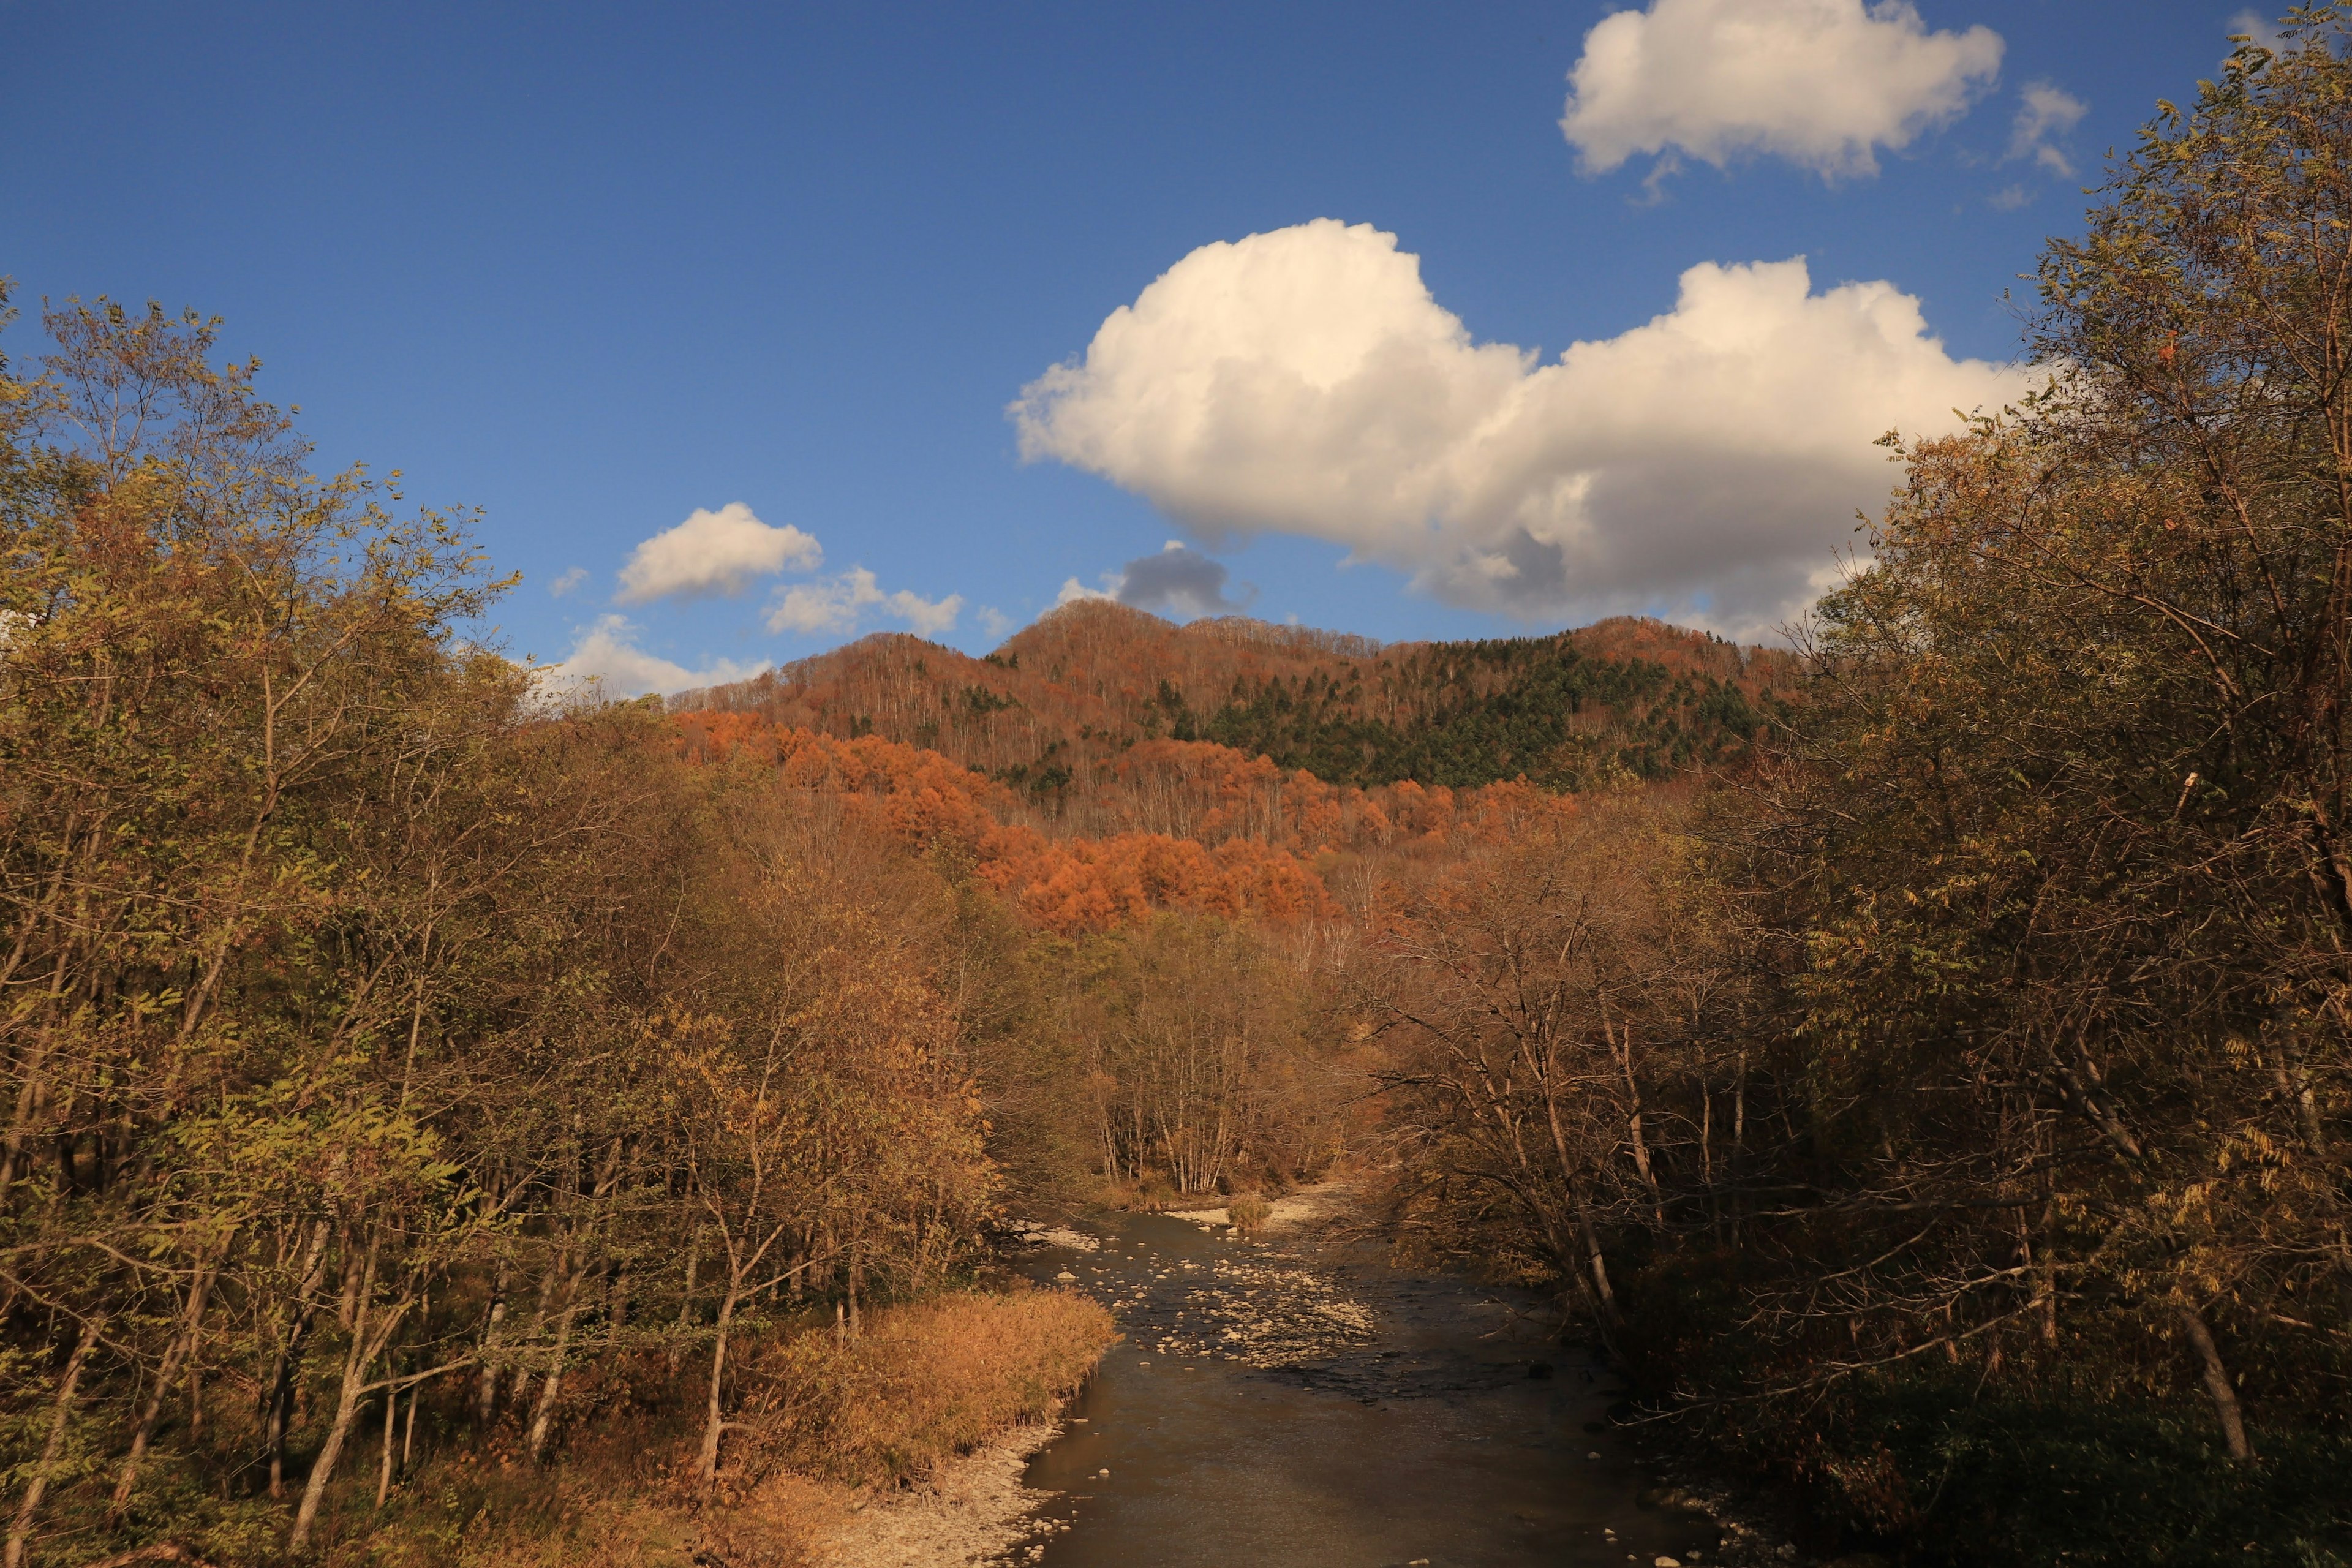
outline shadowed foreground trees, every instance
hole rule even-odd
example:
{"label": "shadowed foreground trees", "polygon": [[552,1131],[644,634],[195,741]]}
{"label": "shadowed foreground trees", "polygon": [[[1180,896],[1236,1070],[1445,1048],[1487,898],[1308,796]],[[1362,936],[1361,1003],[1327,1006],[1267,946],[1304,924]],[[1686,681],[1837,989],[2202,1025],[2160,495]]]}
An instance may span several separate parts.
{"label": "shadowed foreground trees", "polygon": [[966,1261],[993,1187],[967,1036],[969,926],[941,876],[755,771],[685,764],[660,716],[637,706],[547,709],[529,676],[458,635],[496,596],[457,517],[394,518],[396,493],[356,472],[318,481],[282,417],[250,395],[250,367],[215,368],[209,324],[99,305],[50,311],[54,354],[0,389],[0,1263],[11,1568],[46,1534],[117,1543],[170,1532],[235,1558],[316,1538],[357,1443],[374,1436],[378,1506],[428,1397],[438,1426],[511,1419],[533,1458],[558,1448],[583,1367],[699,1347],[708,1369],[709,1469],[729,1410],[728,1337],[783,1310],[930,1289]]}
{"label": "shadowed foreground trees", "polygon": [[[1607,842],[1468,868],[1401,910],[1384,1004],[1402,1040],[1396,1080],[1410,1159],[1400,1213],[1577,1290],[1660,1395],[1811,1493],[1828,1518],[1937,1562],[2343,1562],[2352,1555],[2352,69],[2341,17],[2306,12],[2279,54],[2247,47],[2188,113],[2168,109],[2093,209],[2084,238],[2050,246],[2034,337],[2048,391],[1958,437],[1902,450],[1908,476],[1874,539],[1875,560],[1820,605],[1809,676],[1763,769],[1680,828],[1695,851],[1688,879],[1611,869]],[[1625,1038],[1643,1042],[1622,1084],[1611,1073]]]}

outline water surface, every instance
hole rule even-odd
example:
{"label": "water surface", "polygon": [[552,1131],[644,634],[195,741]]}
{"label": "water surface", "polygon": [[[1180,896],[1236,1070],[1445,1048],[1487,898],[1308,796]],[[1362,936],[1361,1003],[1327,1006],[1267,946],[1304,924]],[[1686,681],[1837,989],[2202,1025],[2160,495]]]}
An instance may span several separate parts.
{"label": "water surface", "polygon": [[1663,1554],[1704,1568],[1717,1539],[1705,1520],[1637,1508],[1644,1474],[1603,1417],[1622,1391],[1584,1352],[1560,1347],[1535,1301],[1449,1279],[1391,1270],[1367,1256],[1320,1257],[1250,1245],[1167,1216],[1106,1215],[1081,1227],[1099,1247],[1044,1248],[1030,1266],[1112,1305],[1122,1337],[1072,1411],[1065,1434],[1031,1461],[1026,1484],[1062,1494],[1040,1513],[1048,1529],[1020,1558],[1041,1568],[1372,1568],[1426,1561],[1433,1568],[1647,1567]]}

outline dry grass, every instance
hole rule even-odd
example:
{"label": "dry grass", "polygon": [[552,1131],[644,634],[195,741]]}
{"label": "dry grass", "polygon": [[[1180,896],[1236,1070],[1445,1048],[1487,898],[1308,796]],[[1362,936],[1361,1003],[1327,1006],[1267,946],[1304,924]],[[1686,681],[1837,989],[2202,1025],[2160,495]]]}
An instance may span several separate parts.
{"label": "dry grass", "polygon": [[757,1370],[768,1387],[766,1414],[753,1422],[755,1441],[779,1463],[804,1473],[857,1485],[884,1486],[926,1474],[940,1461],[971,1450],[1017,1424],[1043,1419],[1087,1377],[1113,1338],[1109,1314],[1097,1303],[1068,1292],[1040,1290],[1002,1295],[961,1295],[877,1313],[861,1338],[843,1344],[828,1332],[805,1333],[768,1350]]}
{"label": "dry grass", "polygon": [[[873,1312],[861,1339],[843,1346],[828,1327],[803,1327],[746,1344],[736,1387],[744,1430],[730,1432],[719,1486],[708,1494],[692,1470],[700,1385],[691,1363],[670,1376],[657,1355],[639,1359],[635,1377],[583,1377],[559,1461],[541,1468],[521,1457],[512,1431],[428,1458],[380,1516],[369,1508],[372,1475],[341,1488],[320,1557],[336,1568],[690,1568],[698,1553],[786,1568],[811,1561],[814,1547],[847,1521],[857,1486],[889,1486],[992,1440],[1013,1426],[1045,1417],[1086,1378],[1112,1338],[1108,1313],[1090,1301],[1060,1291],[961,1295]],[[224,1564],[252,1560],[226,1552]]]}

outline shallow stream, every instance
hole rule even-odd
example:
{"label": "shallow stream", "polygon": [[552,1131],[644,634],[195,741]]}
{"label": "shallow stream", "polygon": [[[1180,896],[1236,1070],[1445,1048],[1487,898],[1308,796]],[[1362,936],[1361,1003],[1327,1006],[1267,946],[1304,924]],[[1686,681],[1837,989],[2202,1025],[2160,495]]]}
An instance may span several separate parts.
{"label": "shallow stream", "polygon": [[1703,1568],[1717,1555],[1715,1530],[1704,1517],[1637,1507],[1646,1476],[1603,1415],[1620,1393],[1604,1369],[1553,1340],[1535,1303],[1453,1279],[1394,1271],[1362,1255],[1336,1258],[1248,1243],[1174,1217],[1107,1214],[1031,1258],[1032,1272],[1088,1293],[1113,1308],[1122,1337],[1071,1411],[1064,1434],[1032,1459],[1025,1483],[1058,1494],[1040,1513],[1041,1531],[1013,1559],[1041,1568],[1454,1568],[1615,1567],[1667,1558]]}

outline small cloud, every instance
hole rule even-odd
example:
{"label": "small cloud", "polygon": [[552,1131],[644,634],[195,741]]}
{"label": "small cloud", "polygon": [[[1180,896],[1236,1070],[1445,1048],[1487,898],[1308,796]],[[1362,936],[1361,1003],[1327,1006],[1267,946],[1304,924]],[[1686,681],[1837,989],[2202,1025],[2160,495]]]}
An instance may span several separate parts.
{"label": "small cloud", "polygon": [[2022,184],[2012,184],[1994,193],[1987,198],[1988,205],[2000,211],[2015,211],[2029,204],[2033,197]]}
{"label": "small cloud", "polygon": [[887,614],[904,621],[911,631],[920,637],[933,637],[953,629],[963,604],[962,596],[951,594],[937,601],[926,600],[909,591],[902,590],[891,594],[885,602]]}
{"label": "small cloud", "polygon": [[2074,174],[2073,163],[2050,139],[2068,132],[2087,114],[2088,104],[2047,81],[2034,81],[2021,89],[2020,105],[2013,121],[2011,142],[2003,162],[2030,158],[2038,165],[2063,177]]}
{"label": "small cloud", "polygon": [[585,583],[589,575],[586,568],[575,565],[570,568],[552,580],[549,586],[550,595],[560,598],[568,595]]}
{"label": "small cloud", "polygon": [[1258,596],[1256,588],[1247,585],[1240,597],[1228,597],[1224,590],[1230,575],[1227,566],[1189,548],[1181,541],[1169,540],[1160,552],[1129,561],[1120,571],[1099,574],[1100,589],[1085,587],[1074,576],[1065,582],[1055,600],[1056,607],[1082,600],[1111,600],[1139,609],[1183,619],[1243,610]]}
{"label": "small cloud", "polygon": [[2230,19],[2226,31],[2231,38],[2242,37],[2254,46],[2277,53],[2284,52],[2288,43],[2276,21],[2252,7],[2239,10]]}
{"label": "small cloud", "polygon": [[635,645],[639,629],[619,614],[607,614],[579,634],[570,656],[542,674],[542,689],[561,694],[590,689],[608,698],[632,697],[650,692],[667,693],[747,679],[769,668],[765,660],[747,665],[720,658],[700,669],[692,669],[644,651]]}
{"label": "small cloud", "polygon": [[932,602],[907,590],[883,594],[873,573],[860,565],[824,581],[795,585],[780,593],[770,605],[765,623],[770,632],[808,635],[845,634],[856,629],[866,611],[880,605],[882,613],[901,620],[918,636],[931,637],[953,628],[964,602],[959,594]]}
{"label": "small cloud", "polygon": [[2000,35],[1980,24],[1963,32],[1932,32],[1906,0],[1652,0],[1645,10],[1617,9],[1585,34],[1560,125],[1587,174],[1608,174],[1636,154],[1662,154],[1649,187],[1673,170],[1675,149],[1721,169],[1742,155],[1774,155],[1829,178],[1874,174],[1876,148],[1903,149],[1921,134],[1961,116],[1997,77],[2005,45]]}
{"label": "small cloud", "polygon": [[1085,600],[1117,600],[1120,579],[1118,574],[1102,574],[1101,580],[1108,585],[1101,590],[1085,587],[1074,577],[1067,578],[1055,597],[1056,607]]}
{"label": "small cloud", "polygon": [[1130,561],[1120,573],[1116,595],[1121,603],[1142,609],[1190,618],[1242,609],[1255,599],[1255,589],[1247,589],[1240,598],[1229,598],[1225,592],[1230,574],[1226,566],[1171,539],[1160,553]]}
{"label": "small cloud", "polygon": [[975,612],[976,617],[986,635],[992,638],[1001,639],[1010,632],[1015,624],[1011,616],[992,606],[981,606]]}
{"label": "small cloud", "polygon": [[772,633],[793,632],[810,636],[853,630],[863,609],[884,601],[873,572],[857,566],[825,582],[794,585],[780,594],[771,605],[766,620],[767,629]]}
{"label": "small cloud", "polygon": [[793,526],[776,528],[761,521],[743,502],[731,502],[714,512],[698,509],[681,523],[639,543],[621,573],[620,604],[639,604],[665,598],[683,600],[713,595],[740,596],[754,577],[773,574],[789,568],[811,572],[823,563],[823,552],[816,539]]}

